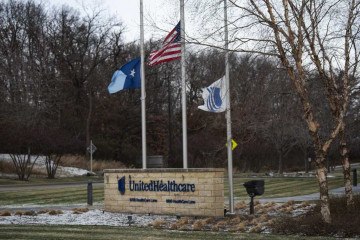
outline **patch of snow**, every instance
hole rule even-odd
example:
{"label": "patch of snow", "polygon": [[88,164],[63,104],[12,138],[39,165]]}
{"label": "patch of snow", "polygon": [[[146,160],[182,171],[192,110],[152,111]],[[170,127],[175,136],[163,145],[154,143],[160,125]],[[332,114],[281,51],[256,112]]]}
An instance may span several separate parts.
{"label": "patch of snow", "polygon": [[0,161],[11,161],[11,158],[9,154],[0,154]]}
{"label": "patch of snow", "polygon": [[[176,221],[176,216],[149,215],[127,214],[106,212],[102,210],[98,209],[94,209],[84,213],[78,214],[74,214],[72,210],[63,210],[63,214],[55,215],[50,215],[47,213],[34,216],[21,216],[15,215],[3,217],[0,217],[0,224],[37,224],[60,225],[95,225],[118,226],[127,226],[131,225],[136,226],[147,226],[155,220],[160,219],[167,221]],[[130,222],[128,216],[132,217]]]}
{"label": "patch of snow", "polygon": [[73,167],[65,167],[59,166],[57,170],[57,176],[81,176],[85,175],[89,173],[87,170]]}
{"label": "patch of snow", "polygon": [[305,206],[301,207],[301,204],[295,204],[296,208],[292,211],[292,216],[295,217],[303,215],[310,211],[310,210],[316,206],[316,204],[310,204],[307,206]]}
{"label": "patch of snow", "polygon": [[[86,175],[90,172],[87,170],[74,167],[68,167],[58,166],[56,177],[64,177],[81,176]],[[46,174],[45,157],[46,156],[39,156],[36,160],[36,156],[31,156],[31,161],[36,161],[34,165],[34,169],[35,169],[45,174]],[[9,154],[0,154],[0,161],[7,161],[11,162],[12,160]]]}
{"label": "patch of snow", "polygon": [[[38,165],[45,164],[45,156],[38,156],[32,155],[30,158],[31,162],[34,162],[36,159],[35,165]],[[12,161],[11,156],[10,158],[10,154],[0,154],[0,161]],[[24,157],[24,155],[21,156]]]}
{"label": "patch of snow", "polygon": [[[4,216],[0,217],[0,226],[4,224],[13,224],[24,225],[28,224],[61,225],[92,225],[115,226],[134,226],[139,227],[150,226],[154,226],[156,222],[161,229],[172,229],[173,224],[179,223],[182,230],[195,230],[195,223],[200,219],[196,217],[186,217],[187,221],[180,224],[178,216],[169,215],[158,215],[142,214],[120,213],[107,212],[103,210],[103,202],[98,202],[89,208],[92,208],[83,214],[81,210],[86,208],[84,204],[66,205],[49,205],[49,207],[44,205],[11,205],[2,210],[11,211],[11,216]],[[256,216],[258,216],[262,224],[261,233],[271,233],[271,220],[280,216],[299,216],[305,213],[315,206],[314,204],[305,206],[302,204],[292,204],[294,205],[275,203],[270,204],[260,205],[254,210],[259,212]],[[230,221],[224,226],[224,218],[213,218],[211,221],[202,227],[202,231],[212,230],[218,228],[214,231],[221,231],[225,232],[232,231],[237,228],[238,221]],[[253,217],[249,215],[249,211],[248,207],[242,207],[235,210],[235,215],[245,217],[240,220],[246,222],[246,228],[242,231],[250,232],[258,226],[258,221],[253,221]],[[47,210],[47,213],[42,213],[44,209],[60,210],[62,214],[54,215],[50,215]],[[19,215],[15,215],[15,213],[24,213],[29,212],[34,214],[33,216]],[[261,213],[261,216],[265,215],[266,219],[262,219],[259,214],[262,206],[266,212]],[[199,218],[203,220],[206,218]],[[290,211],[287,210],[291,207]]]}

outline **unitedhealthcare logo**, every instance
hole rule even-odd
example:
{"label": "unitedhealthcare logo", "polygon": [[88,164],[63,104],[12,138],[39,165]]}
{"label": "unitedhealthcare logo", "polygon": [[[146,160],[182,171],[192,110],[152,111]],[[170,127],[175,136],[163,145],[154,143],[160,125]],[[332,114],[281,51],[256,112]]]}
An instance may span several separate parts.
{"label": "unitedhealthcare logo", "polygon": [[118,189],[122,196],[123,195],[125,194],[125,176],[124,176],[118,180]]}
{"label": "unitedhealthcare logo", "polygon": [[209,93],[209,96],[206,101],[207,108],[211,110],[210,111],[214,112],[218,111],[221,107],[223,103],[222,98],[221,100],[220,90],[222,90],[218,87],[209,87],[207,88],[206,88]]}
{"label": "unitedhealthcare logo", "polygon": [[210,85],[209,87],[203,88],[202,97],[204,100],[204,105],[200,106],[198,106],[198,108],[205,111],[214,112],[222,112],[226,111],[226,105],[227,93],[225,81],[225,77],[222,77]]}

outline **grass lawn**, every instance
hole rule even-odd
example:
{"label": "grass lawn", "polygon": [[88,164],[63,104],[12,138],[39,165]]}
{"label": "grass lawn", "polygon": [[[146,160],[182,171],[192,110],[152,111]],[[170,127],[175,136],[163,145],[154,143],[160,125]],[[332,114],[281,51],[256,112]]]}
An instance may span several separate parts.
{"label": "grass lawn", "polygon": [[0,178],[0,187],[3,185],[16,185],[23,186],[32,185],[49,184],[70,183],[75,183],[92,181],[94,182],[103,181],[103,179],[104,178],[95,176],[89,177],[85,176],[71,177],[61,178],[49,179],[43,176],[39,177],[32,177],[27,181],[21,181],[16,179],[4,178]]}
{"label": "grass lawn", "polygon": [[[56,189],[47,188],[36,190],[24,190],[16,191],[0,192],[0,205],[29,204],[34,204],[38,205],[47,204],[68,204],[87,203],[87,186],[85,183],[83,187],[71,187]],[[104,198],[104,188],[101,186],[93,186],[93,202],[102,202]]]}
{"label": "grass lawn", "polygon": [[[41,178],[32,178],[28,181],[22,181],[11,179],[0,179],[0,188],[6,185],[7,187],[12,186],[38,186],[34,189],[20,188],[16,191],[12,190],[6,191],[6,189],[0,192],[0,205],[29,204],[34,204],[38,205],[45,204],[70,204],[87,203],[87,181],[98,182],[103,182],[103,178],[95,177],[74,177],[64,178],[48,179],[43,177]],[[104,198],[104,188],[101,186],[93,185],[93,202],[102,202]],[[65,188],[51,188],[51,185],[62,184],[66,184],[69,183],[83,183],[83,187],[69,185]]]}
{"label": "grass lawn", "polygon": [[[120,227],[102,226],[42,225],[0,225],[0,239],[32,239],[36,240],[47,239],[87,239],[97,240],[118,239],[223,239],[278,239],[282,240],[293,239],[317,239],[321,240],[330,239],[337,239],[330,237],[316,237],[289,235],[260,234],[254,233],[197,231],[183,231],[156,229],[149,227]],[[7,185],[17,186],[21,185],[38,186],[35,188],[25,188],[21,187],[7,191],[4,187],[0,194],[0,206],[16,204],[35,204],[39,205],[46,204],[86,204],[87,196],[87,181],[91,179],[93,182],[104,181],[100,178],[79,177],[49,180],[45,178],[33,178],[26,182],[6,179],[0,179],[0,187]],[[274,178],[264,178],[260,177],[252,178],[235,175],[234,182],[234,195],[239,198],[248,199],[243,183],[250,180],[259,179],[265,179],[265,193],[262,197],[266,198],[273,197],[283,197],[308,194],[318,192],[318,185],[315,177],[311,178],[298,178],[294,177]],[[104,198],[104,189],[102,185],[93,185],[93,198],[94,202],[102,202]],[[337,176],[329,179],[329,189],[340,187],[343,185],[343,181],[342,176]],[[83,183],[83,186],[62,186],[52,187],[52,184],[60,184],[63,183]],[[226,177],[224,183],[226,197],[228,194],[228,183]]]}
{"label": "grass lawn", "polygon": [[[30,181],[21,181],[10,179],[0,179],[0,186],[7,186],[11,185],[16,186],[27,186],[46,185],[48,187],[31,189],[23,188],[16,191],[7,191],[3,189],[0,193],[0,205],[25,204],[67,204],[86,203],[87,199],[87,182],[90,180],[94,182],[102,182],[104,179],[97,177],[74,177],[70,178],[49,179],[43,178],[31,178]],[[248,196],[243,185],[246,181],[257,179],[265,179],[265,193],[261,196],[262,198],[285,197],[300,195],[304,195],[318,192],[319,188],[315,177],[309,178],[294,177],[270,178],[252,178],[235,176],[233,181],[234,187],[234,196],[241,200],[247,200]],[[102,202],[104,198],[104,190],[102,186],[93,185],[93,202]],[[343,180],[341,175],[328,179],[329,189],[337,188],[343,186]],[[83,183],[83,186],[68,186],[65,188],[51,188],[51,184],[60,184],[62,183]],[[224,195],[228,197],[228,181],[225,177],[224,186]]]}
{"label": "grass lawn", "polygon": [[86,240],[90,239],[93,240],[126,239],[188,239],[186,240],[195,239],[249,239],[256,240],[261,239],[274,240],[272,239],[287,240],[313,239],[315,240],[335,239],[337,238],[321,237],[287,236],[278,235],[243,233],[217,232],[189,231],[176,231],[162,230],[150,228],[126,227],[93,226],[46,225],[1,225],[0,239],[15,239],[19,240],[23,239],[36,240],[50,240],[54,239],[61,240],[61,239]]}
{"label": "grass lawn", "polygon": [[[255,178],[249,178],[235,177],[233,180],[234,192],[234,196],[244,200],[249,198],[243,185],[247,181],[259,179],[264,179],[265,183],[265,193],[260,197],[265,198],[290,197],[290,196],[305,195],[318,192],[319,188],[317,181],[315,177],[311,178],[292,177],[272,178],[261,178],[263,177]],[[332,178],[328,178],[329,189],[339,188],[343,186],[343,177],[334,177]],[[225,191],[224,193],[226,197],[228,194],[228,181],[229,180],[225,179],[224,189]]]}

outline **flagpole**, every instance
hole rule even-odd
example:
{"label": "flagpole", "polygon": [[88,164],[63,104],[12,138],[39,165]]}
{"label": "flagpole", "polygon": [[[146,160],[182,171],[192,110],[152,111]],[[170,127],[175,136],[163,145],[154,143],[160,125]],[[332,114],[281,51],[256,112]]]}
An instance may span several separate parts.
{"label": "flagpole", "polygon": [[228,58],[229,60],[228,41],[228,33],[227,10],[227,0],[224,0],[224,17],[225,39],[225,83],[227,91],[226,106],[226,114],[227,136],[227,145],[228,163],[228,167],[229,189],[229,205],[230,209],[228,214],[234,214],[234,204],[233,183],[233,170],[232,147],[232,142],[231,123],[231,119],[230,96],[230,92],[229,69],[229,63]]}
{"label": "flagpole", "polygon": [[145,98],[146,100],[145,85],[145,71],[144,64],[145,60],[144,55],[144,33],[143,12],[143,0],[140,0],[140,44],[141,64],[141,116],[142,136],[142,168],[145,169],[147,168],[146,163],[146,155],[147,157],[146,150],[146,113],[145,108],[146,110],[146,105]]}
{"label": "flagpole", "polygon": [[187,151],[187,128],[186,97],[186,79],[185,73],[186,75],[185,68],[185,27],[184,6],[184,0],[180,0],[180,5],[181,37],[181,78],[182,100],[182,122],[183,144],[183,168],[186,169],[188,168]]}

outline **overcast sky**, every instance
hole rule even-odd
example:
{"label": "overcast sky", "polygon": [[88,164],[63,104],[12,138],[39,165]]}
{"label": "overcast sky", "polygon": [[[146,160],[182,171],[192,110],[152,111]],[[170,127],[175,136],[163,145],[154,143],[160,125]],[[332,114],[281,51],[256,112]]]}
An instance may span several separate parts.
{"label": "overcast sky", "polygon": [[[126,28],[126,31],[124,36],[126,42],[137,40],[140,38],[140,0],[37,0],[38,2],[42,2],[49,7],[53,5],[57,6],[68,5],[75,9],[82,11],[85,2],[85,8],[92,9],[95,5],[95,9],[102,9],[108,12],[109,16],[113,15],[123,22]],[[179,1],[159,0],[144,0],[144,11],[145,33],[145,38],[148,39],[152,37],[156,39],[163,37],[165,33],[160,30],[156,30],[152,25],[152,22],[156,22],[157,27],[167,31],[172,29],[172,25],[176,25],[180,18],[179,10]]]}

